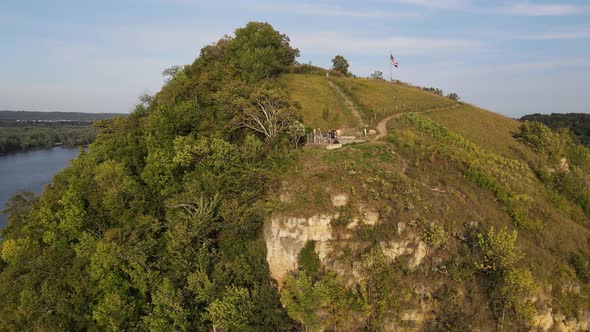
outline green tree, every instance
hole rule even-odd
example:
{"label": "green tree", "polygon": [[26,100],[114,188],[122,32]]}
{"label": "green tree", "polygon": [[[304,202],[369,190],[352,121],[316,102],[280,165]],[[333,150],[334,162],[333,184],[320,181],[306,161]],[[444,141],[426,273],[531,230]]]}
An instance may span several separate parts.
{"label": "green tree", "polygon": [[444,226],[434,223],[429,223],[425,222],[422,228],[422,239],[426,244],[430,251],[442,247],[446,244],[448,237],[448,233],[445,231]]}
{"label": "green tree", "polygon": [[370,76],[371,79],[382,80],[383,80],[383,72],[381,71],[375,70]]}
{"label": "green tree", "polygon": [[[226,37],[202,49],[199,57],[192,64],[165,71],[168,79],[162,89],[152,97],[142,99],[130,115],[96,122],[96,141],[58,175],[40,196],[20,195],[9,204],[9,225],[3,230],[0,257],[0,330],[205,330],[210,322],[235,329],[288,329],[292,323],[281,303],[276,285],[268,274],[265,245],[260,239],[265,213],[263,201],[291,160],[302,129],[296,109],[286,94],[272,78],[292,66],[299,51],[290,47],[288,38],[274,30],[269,24],[253,22],[236,31],[236,37]],[[280,116],[280,125],[269,131],[273,144],[264,144],[265,134],[237,126],[244,118],[244,108],[275,106]],[[40,141],[36,136],[23,142],[26,146],[56,139],[48,136]],[[0,133],[0,143],[15,144]],[[225,307],[240,309],[241,317]]]}
{"label": "green tree", "polygon": [[332,60],[332,70],[333,70],[342,74],[346,76],[350,75],[349,71],[349,64],[347,60],[343,56],[339,55],[336,55]]}
{"label": "green tree", "polygon": [[517,261],[519,261],[523,256],[522,252],[516,247],[517,232],[515,230],[511,232],[505,227],[496,233],[493,226],[489,229],[487,234],[478,234],[478,247],[481,254],[481,259],[476,263],[476,267],[483,272],[492,274],[497,273],[502,273],[513,268]]}
{"label": "green tree", "polygon": [[207,309],[214,328],[220,327],[238,331],[243,330],[247,327],[250,322],[255,309],[248,289],[234,286],[230,286],[225,291],[222,297],[211,303]]}
{"label": "green tree", "polygon": [[319,257],[315,250],[316,245],[315,241],[308,240],[300,251],[297,258],[298,266],[300,270],[307,272],[310,276],[317,277],[321,271],[322,265]]}
{"label": "green tree", "polygon": [[294,106],[290,104],[287,94],[283,91],[269,86],[263,86],[254,92],[250,99],[250,105],[244,107],[240,126],[254,131],[262,135],[267,141],[272,142],[281,134],[287,132],[296,121],[297,110]]}
{"label": "green tree", "polygon": [[281,292],[281,302],[286,309],[290,317],[299,322],[305,327],[305,331],[313,331],[320,326],[320,319],[319,315],[320,303],[318,293],[313,283],[312,277],[304,271],[300,271],[296,273],[291,273],[287,275],[284,282],[284,286]]}
{"label": "green tree", "polygon": [[397,313],[400,308],[401,302],[405,292],[405,288],[401,284],[397,268],[389,262],[378,246],[370,251],[364,258],[364,273],[363,280],[359,287],[357,294],[365,321],[365,328],[369,330],[380,330],[386,318]]}
{"label": "green tree", "polygon": [[286,70],[287,68],[295,63],[295,59],[299,56],[299,50],[292,48],[289,44],[290,40],[287,36],[276,31],[270,24],[261,22],[250,22],[244,28],[240,28],[235,31],[235,37],[229,42],[229,55],[230,63],[240,70],[242,78],[248,82],[256,82],[264,78],[268,78]]}
{"label": "green tree", "polygon": [[509,232],[505,227],[496,233],[491,226],[487,234],[478,234],[478,247],[480,254],[480,258],[475,266],[482,272],[489,283],[488,294],[490,300],[492,312],[499,323],[499,327],[503,332],[506,313],[510,313],[514,321],[529,324],[536,311],[531,299],[536,291],[536,286],[530,270],[516,268],[516,264],[523,256],[522,252],[516,247],[517,231]]}
{"label": "green tree", "polygon": [[501,320],[501,327],[503,327],[505,314],[506,310],[510,310],[516,319],[530,325],[534,316],[537,312],[532,299],[537,289],[533,276],[529,270],[511,269],[506,272],[499,289],[499,296],[498,301],[502,309]]}
{"label": "green tree", "polygon": [[456,93],[450,93],[446,96],[449,98],[455,101],[461,100],[460,99],[460,98],[458,94]]}
{"label": "green tree", "polygon": [[340,326],[345,328],[349,322],[355,308],[354,298],[344,285],[340,277],[335,272],[328,272],[316,283],[315,287],[321,306],[321,310],[327,313],[325,322],[328,326],[332,326],[334,331],[338,331]]}
{"label": "green tree", "polygon": [[186,330],[188,327],[188,311],[184,306],[183,295],[181,289],[176,289],[169,278],[164,278],[161,283],[153,293],[152,291],[152,310],[150,314],[144,318],[148,327],[151,331],[180,330]]}

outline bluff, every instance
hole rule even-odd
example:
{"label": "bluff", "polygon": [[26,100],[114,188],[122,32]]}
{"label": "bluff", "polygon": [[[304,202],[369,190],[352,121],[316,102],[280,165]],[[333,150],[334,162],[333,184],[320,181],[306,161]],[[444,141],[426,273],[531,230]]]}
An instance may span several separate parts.
{"label": "bluff", "polygon": [[[538,122],[520,122],[403,82],[356,78],[349,74],[296,63],[299,51],[291,46],[289,39],[266,23],[253,22],[203,49],[193,64],[167,69],[168,81],[156,95],[143,97],[130,116],[96,122],[97,139],[38,196],[23,194],[13,197],[8,206],[9,224],[2,232],[0,252],[0,330],[228,330],[232,331],[335,330],[587,330],[590,326],[590,150],[575,143],[567,131],[554,131]],[[316,130],[338,129],[355,142],[332,150],[321,144],[305,144]]]}

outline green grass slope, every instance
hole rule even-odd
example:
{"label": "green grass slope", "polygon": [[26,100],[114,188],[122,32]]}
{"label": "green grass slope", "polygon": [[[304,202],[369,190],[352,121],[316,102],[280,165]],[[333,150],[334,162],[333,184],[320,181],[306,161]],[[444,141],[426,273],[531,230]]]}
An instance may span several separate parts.
{"label": "green grass slope", "polygon": [[507,157],[518,157],[519,153],[527,153],[528,157],[533,157],[531,153],[528,153],[518,141],[514,138],[514,134],[518,132],[520,124],[518,121],[499,114],[484,110],[474,106],[465,104],[457,108],[426,113],[425,116],[443,125],[449,129],[458,133],[471,141],[481,147]]}
{"label": "green grass slope", "polygon": [[358,126],[358,121],[351,111],[346,105],[343,99],[328,83],[325,76],[308,74],[287,74],[279,77],[279,83],[289,91],[291,98],[300,104],[304,123],[309,127],[322,129],[346,127],[347,128],[354,128]]}
{"label": "green grass slope", "polygon": [[454,100],[401,83],[393,83],[382,80],[365,79],[361,78],[333,77],[332,81],[336,84],[358,105],[364,116],[367,123],[375,124],[382,119],[390,115],[408,112],[421,112],[439,108],[450,107],[457,104]]}
{"label": "green grass slope", "polygon": [[[583,161],[572,159],[571,170],[548,175],[545,170],[556,167],[548,155],[516,138],[522,124],[507,117],[405,85],[376,80],[336,77],[331,79],[362,111],[366,121],[378,121],[394,114],[400,114],[389,121],[387,139],[348,146],[336,151],[327,151],[316,148],[305,148],[284,178],[293,194],[290,203],[277,204],[275,211],[286,215],[308,216],[325,213],[338,213],[342,216],[332,223],[338,237],[358,244],[351,252],[349,247],[338,249],[361,262],[371,246],[398,238],[398,222],[413,226],[417,233],[423,232],[425,225],[437,225],[445,229],[445,244],[431,252],[430,261],[419,270],[405,271],[399,282],[399,290],[422,281],[433,293],[441,290],[441,283],[457,290],[463,297],[459,306],[465,318],[478,322],[468,328],[488,328],[494,324],[495,287],[489,276],[476,267],[478,244],[469,243],[469,225],[476,225],[480,242],[490,228],[518,231],[515,250],[524,253],[515,266],[516,271],[531,271],[538,301],[531,305],[536,313],[544,313],[549,308],[570,317],[578,317],[581,311],[590,309],[590,289],[583,265],[574,257],[587,257],[590,217],[585,210],[584,196],[573,199],[562,188],[586,167]],[[363,228],[350,234],[346,226],[354,216],[347,214],[358,206],[379,211],[381,218],[374,228]],[[351,210],[333,207],[330,202],[330,192],[349,194]],[[516,308],[509,328],[521,329],[533,323],[518,315]],[[432,307],[445,311],[447,299],[430,299]],[[414,306],[423,299],[410,296],[402,300],[407,308]],[[562,156],[573,156],[562,143]],[[309,104],[315,95],[304,95]],[[297,80],[304,77],[293,75],[290,79]],[[551,140],[541,144],[552,145]]]}

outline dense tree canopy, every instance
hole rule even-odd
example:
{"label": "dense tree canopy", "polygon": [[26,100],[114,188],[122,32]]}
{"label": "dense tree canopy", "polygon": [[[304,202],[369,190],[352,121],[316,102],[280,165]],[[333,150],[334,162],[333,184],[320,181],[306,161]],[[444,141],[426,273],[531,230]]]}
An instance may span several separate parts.
{"label": "dense tree canopy", "polygon": [[264,78],[269,78],[285,70],[295,63],[295,59],[299,56],[299,50],[290,47],[289,42],[289,38],[284,34],[277,32],[269,23],[250,22],[243,28],[236,29],[235,37],[231,42],[229,46],[229,63],[235,67],[240,69],[242,78],[249,82],[254,82]]}
{"label": "dense tree canopy", "polygon": [[[243,330],[282,329],[292,324],[281,306],[274,281],[269,277],[260,236],[266,191],[275,186],[276,177],[295,147],[289,127],[296,123],[299,116],[287,96],[271,79],[294,63],[299,51],[290,47],[288,38],[265,23],[253,22],[236,31],[235,37],[227,37],[203,49],[193,64],[166,70],[167,83],[154,97],[143,98],[129,117],[101,121],[96,124],[98,135],[96,142],[55,178],[53,183],[40,197],[18,196],[9,203],[9,225],[4,229],[0,263],[0,330],[206,330],[210,326]],[[249,113],[268,109],[269,105],[279,110],[279,122],[268,135],[241,124]]]}

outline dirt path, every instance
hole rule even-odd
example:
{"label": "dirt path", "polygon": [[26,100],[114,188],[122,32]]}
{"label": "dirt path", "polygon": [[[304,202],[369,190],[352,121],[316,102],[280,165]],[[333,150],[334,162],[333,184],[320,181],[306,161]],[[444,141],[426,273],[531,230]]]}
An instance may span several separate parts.
{"label": "dirt path", "polygon": [[359,122],[359,127],[361,128],[365,126],[365,124],[362,117],[360,113],[354,104],[342,90],[334,83],[330,80],[328,79],[327,81],[330,86],[337,91],[338,94],[343,98],[346,105],[351,111],[354,116],[356,117]]}
{"label": "dirt path", "polygon": [[[377,135],[368,141],[371,143],[385,143],[379,140],[385,137],[388,133],[387,125],[390,120],[401,117],[406,112],[395,114],[385,118],[378,123],[376,127]],[[360,128],[365,127],[365,124],[361,115],[357,108],[344,92],[334,83],[328,79],[328,84],[342,97],[346,105],[357,119],[358,119]],[[409,165],[407,160],[394,151],[390,150],[391,154],[401,161],[400,173],[406,174]],[[442,107],[427,110],[417,113],[428,113],[438,111],[453,109],[459,107],[461,104],[456,104],[452,106]],[[416,181],[422,186],[432,191],[439,193],[448,193],[446,191],[436,187],[432,187],[422,182]]]}
{"label": "dirt path", "polygon": [[[401,116],[406,113],[398,113],[385,118],[378,123],[376,129],[378,133],[372,140],[378,140],[384,137],[388,134],[387,123],[392,119],[401,117]],[[433,112],[438,111],[454,109],[460,106],[460,104],[456,104],[452,106],[451,106],[436,108],[427,110],[420,112],[415,112],[419,114],[420,114]]]}
{"label": "dirt path", "polygon": [[[362,128],[366,126],[360,113],[355,105],[341,89],[334,83],[328,79],[327,81],[330,86],[337,91],[337,92],[343,99],[347,107],[351,110],[352,114],[356,117],[359,122],[359,128]],[[401,117],[405,113],[398,113],[385,118],[378,123],[376,127],[377,135],[372,138],[371,141],[377,141],[383,138],[388,134],[387,123],[392,119]],[[452,106],[443,107],[426,110],[418,113],[427,113],[444,110],[457,108],[461,105],[459,103]]]}
{"label": "dirt path", "polygon": [[[401,117],[404,113],[399,113],[387,117],[378,123],[376,129],[378,133],[371,141],[371,143],[378,143],[380,139],[384,137],[388,134],[387,123],[392,119]],[[409,165],[407,160],[391,149],[390,152],[391,154],[401,161],[401,166],[400,173],[406,174]],[[429,190],[434,192],[446,194],[447,191],[436,187],[432,187],[420,181],[416,180],[417,183]],[[460,104],[456,104],[452,106],[431,109],[418,113],[428,113],[438,111],[454,109],[460,106]]]}
{"label": "dirt path", "polygon": [[384,137],[388,134],[387,124],[391,119],[400,117],[405,113],[400,113],[387,117],[378,123],[376,127],[376,130],[378,134],[372,139],[374,140],[378,140]]}
{"label": "dirt path", "polygon": [[[392,115],[385,118],[378,123],[376,127],[377,135],[370,139],[368,143],[386,143],[379,140],[385,137],[388,133],[387,125],[390,120],[400,117],[407,112]],[[335,89],[345,102],[347,106],[358,120],[361,128],[365,126],[364,122],[360,113],[355,105],[341,89],[335,84],[332,81],[328,80],[328,84],[334,89]],[[406,174],[409,165],[407,160],[394,151],[390,149],[390,153],[399,160],[401,161],[400,173]],[[442,107],[427,110],[417,113],[428,113],[438,111],[454,109],[462,105],[458,103],[452,106]],[[448,193],[446,191],[436,187],[432,187],[422,182],[416,181],[422,186],[432,191],[439,193]]]}

